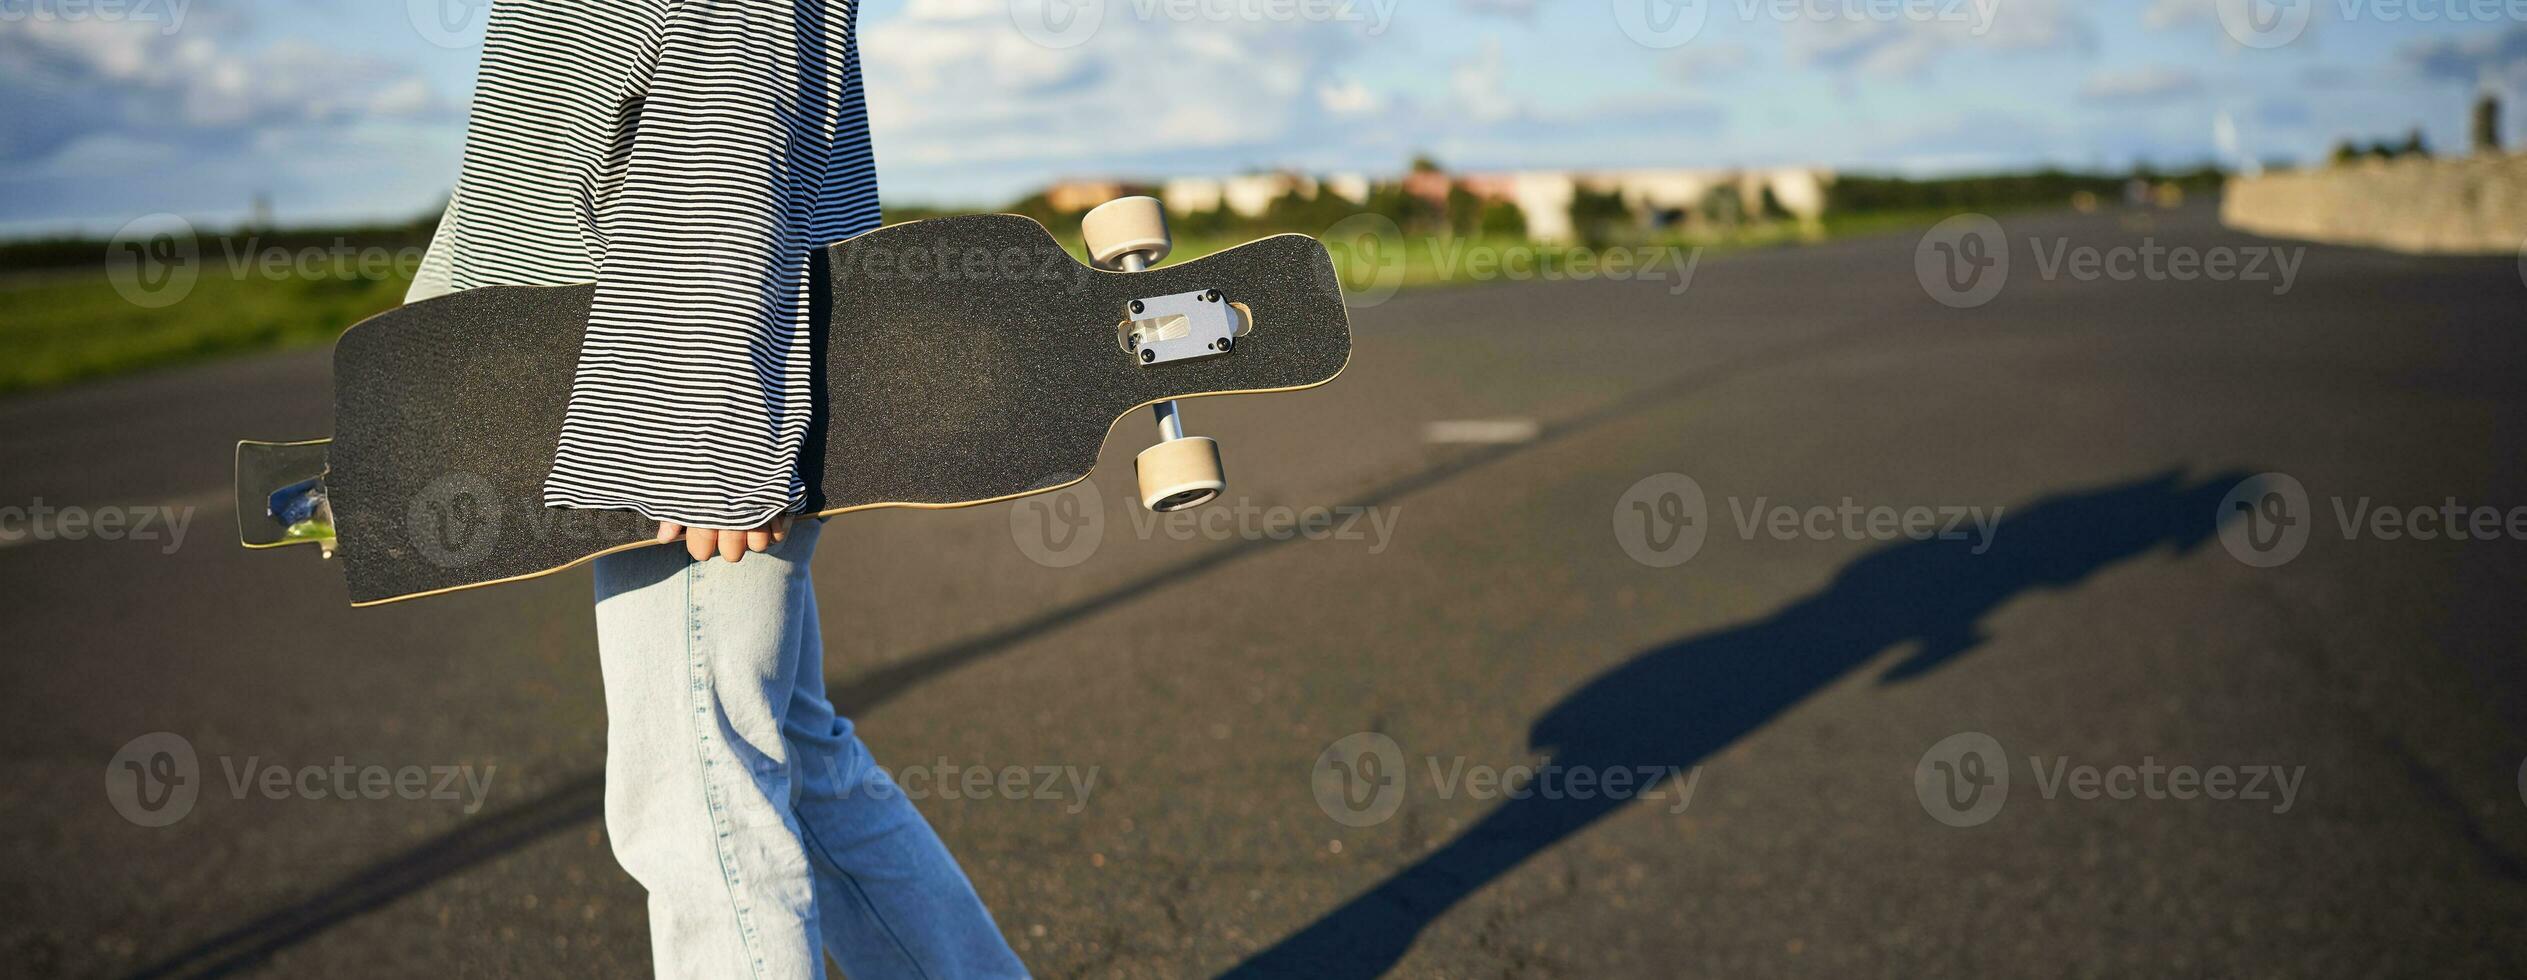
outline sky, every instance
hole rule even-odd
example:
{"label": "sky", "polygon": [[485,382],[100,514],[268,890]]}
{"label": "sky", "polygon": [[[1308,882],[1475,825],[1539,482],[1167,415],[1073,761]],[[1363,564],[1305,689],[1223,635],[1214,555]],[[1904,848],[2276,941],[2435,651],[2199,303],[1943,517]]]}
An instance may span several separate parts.
{"label": "sky", "polygon": [[[858,21],[884,197],[912,204],[997,206],[1059,177],[1221,175],[1275,167],[1390,175],[1420,152],[1463,170],[1804,165],[1924,175],[2056,165],[2084,169],[2322,156],[2338,138],[2397,138],[2417,125],[2439,150],[2464,147],[2468,104],[2486,86],[2505,93],[2511,145],[2527,135],[2527,0],[867,0]],[[262,194],[282,225],[422,216],[444,201],[461,157],[465,114],[488,8],[480,0],[0,0],[0,235],[110,232],[140,217],[167,212],[212,225],[239,220]]]}

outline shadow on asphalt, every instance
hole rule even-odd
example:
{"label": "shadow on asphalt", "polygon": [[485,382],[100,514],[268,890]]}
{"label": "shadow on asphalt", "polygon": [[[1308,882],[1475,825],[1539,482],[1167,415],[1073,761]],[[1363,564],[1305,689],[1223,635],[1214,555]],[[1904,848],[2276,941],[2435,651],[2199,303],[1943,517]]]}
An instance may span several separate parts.
{"label": "shadow on asphalt", "polygon": [[[1986,554],[1973,554],[1973,541],[1908,542],[1877,550],[1848,565],[1826,588],[1757,622],[1687,638],[1647,651],[1590,681],[1543,714],[1531,727],[1530,744],[1561,770],[1686,772],[1817,691],[1893,649],[1910,646],[1913,652],[1877,677],[1882,686],[1923,676],[1980,647],[1982,619],[2029,589],[2071,587],[2104,568],[2165,546],[2183,554],[2217,533],[2222,498],[2248,474],[2232,473],[2189,484],[2171,472],[2101,490],[2046,498],[1998,524]],[[1391,970],[1425,929],[1458,903],[1524,862],[1658,787],[1655,782],[1621,798],[1530,795],[1506,802],[1456,838],[1226,974],[1230,977],[1369,978]]]}
{"label": "shadow on asphalt", "polygon": [[[129,975],[132,979],[225,976],[258,965],[274,953],[472,867],[490,862],[550,835],[603,817],[603,774],[594,772],[575,775],[535,800],[472,819],[458,829],[366,866],[319,890],[306,899],[196,943]],[[1157,569],[1070,604],[993,631],[924,652],[831,686],[831,699],[842,714],[856,717],[923,683],[1164,588],[1176,587],[1205,572],[1302,540],[1295,536],[1287,539],[1255,538],[1233,542]],[[1825,353],[1853,339],[1884,332],[1875,322],[1860,322],[1736,359],[1710,365],[1624,395],[1565,420],[1549,423],[1527,443],[1484,446],[1459,452],[1373,488],[1344,505],[1363,508],[1387,505],[1476,469],[1570,437],[1660,403],[1700,392],[1735,379]],[[809,450],[821,452],[823,433],[810,432]]]}

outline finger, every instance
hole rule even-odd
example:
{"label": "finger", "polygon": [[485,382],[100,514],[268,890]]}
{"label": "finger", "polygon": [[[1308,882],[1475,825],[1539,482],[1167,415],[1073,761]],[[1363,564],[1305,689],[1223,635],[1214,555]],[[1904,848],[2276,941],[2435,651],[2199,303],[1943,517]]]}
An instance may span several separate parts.
{"label": "finger", "polygon": [[658,544],[674,540],[685,532],[681,525],[674,522],[660,522],[655,540]]}
{"label": "finger", "polygon": [[727,561],[733,563],[740,560],[746,549],[746,539],[744,533],[733,531],[722,531],[718,536],[718,549],[721,556]]}
{"label": "finger", "polygon": [[766,551],[772,543],[772,535],[769,531],[761,530],[747,531],[746,542],[749,551],[760,553]]}
{"label": "finger", "polygon": [[784,542],[792,524],[792,517],[786,514],[781,516],[774,522],[771,533],[773,541],[777,543]]}
{"label": "finger", "polygon": [[696,561],[708,560],[716,549],[716,532],[713,528],[687,528],[685,539],[689,556]]}

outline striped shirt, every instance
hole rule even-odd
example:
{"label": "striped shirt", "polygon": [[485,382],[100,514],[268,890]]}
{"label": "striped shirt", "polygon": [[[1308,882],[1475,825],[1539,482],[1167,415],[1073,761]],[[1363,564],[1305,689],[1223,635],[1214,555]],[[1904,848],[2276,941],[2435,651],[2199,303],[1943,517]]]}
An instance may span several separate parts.
{"label": "striped shirt", "polygon": [[702,527],[747,528],[803,505],[805,490],[797,459],[811,414],[807,295],[810,250],[877,226],[879,206],[853,29],[857,0],[497,0],[491,12],[458,184],[409,299],[491,285],[598,284],[544,503],[551,507],[636,509],[649,518]]}

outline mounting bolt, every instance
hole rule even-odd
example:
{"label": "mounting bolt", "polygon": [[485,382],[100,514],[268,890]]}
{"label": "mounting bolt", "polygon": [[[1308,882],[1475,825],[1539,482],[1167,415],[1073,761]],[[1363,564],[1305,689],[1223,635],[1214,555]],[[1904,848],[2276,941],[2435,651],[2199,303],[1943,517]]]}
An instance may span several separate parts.
{"label": "mounting bolt", "polygon": [[1143,302],[1139,300],[1132,300],[1129,305],[1129,309],[1132,314],[1136,316],[1142,314],[1145,310],[1145,306]]}
{"label": "mounting bolt", "polygon": [[1222,295],[1215,289],[1208,290],[1202,295],[1202,299],[1207,302],[1211,302],[1215,303],[1220,301]]}
{"label": "mounting bolt", "polygon": [[1144,363],[1154,362],[1155,358],[1155,351],[1150,349],[1142,349],[1140,353],[1141,359]]}
{"label": "mounting bolt", "polygon": [[1219,339],[1216,343],[1216,349],[1222,353],[1226,353],[1230,351],[1234,344],[1233,338],[1224,338]]}

